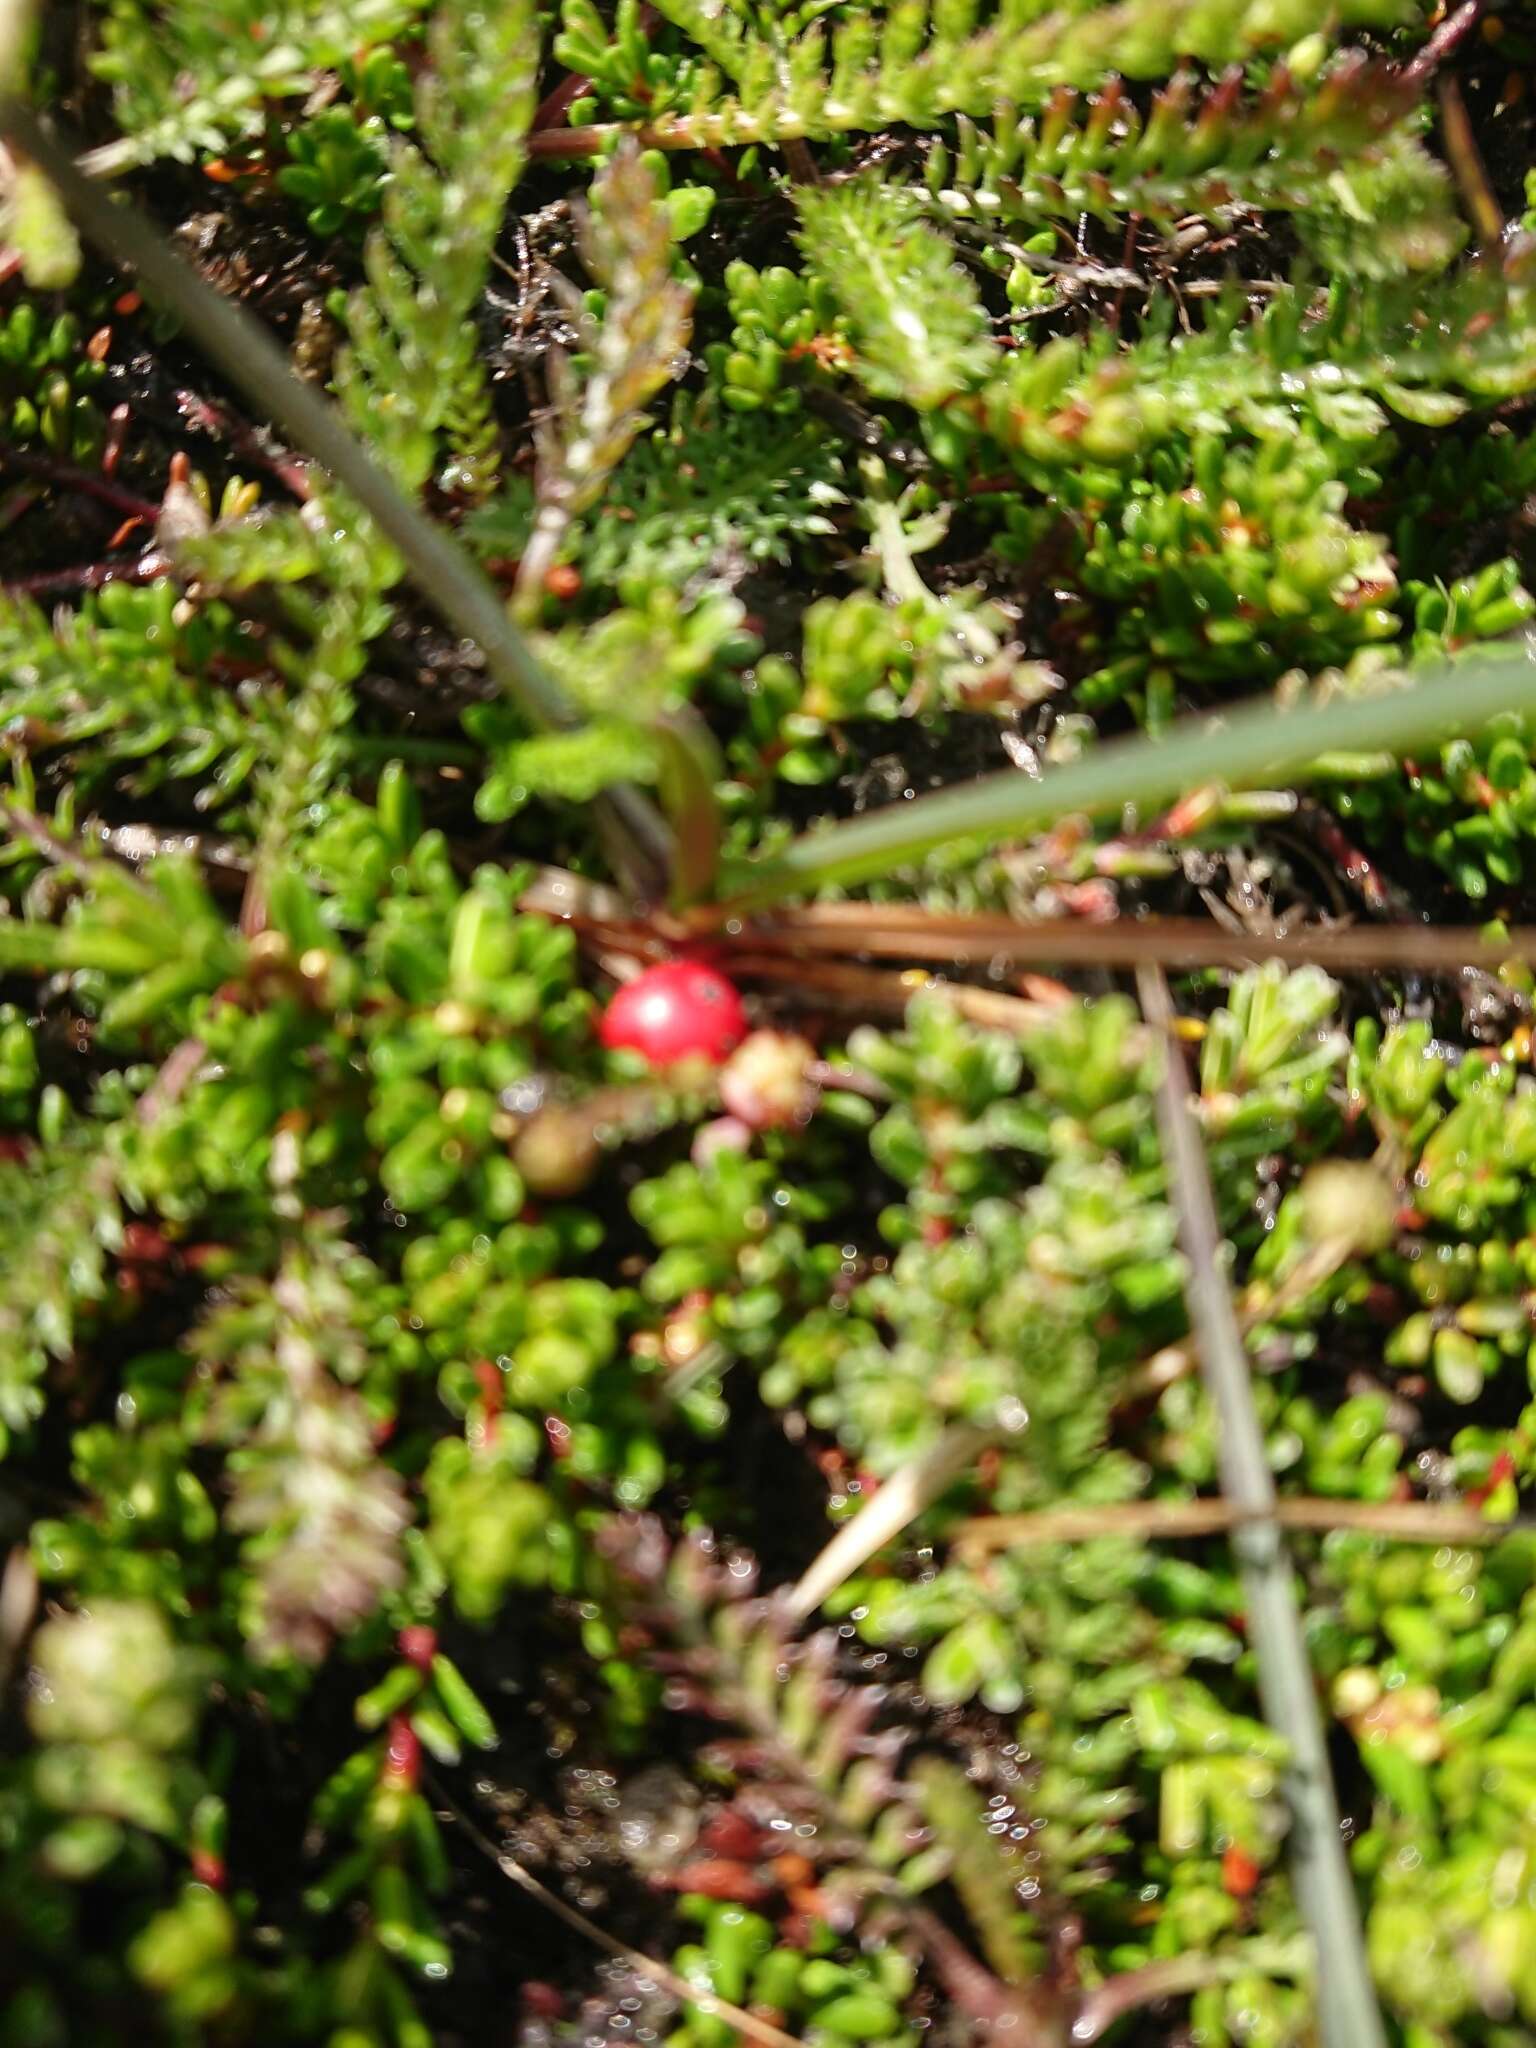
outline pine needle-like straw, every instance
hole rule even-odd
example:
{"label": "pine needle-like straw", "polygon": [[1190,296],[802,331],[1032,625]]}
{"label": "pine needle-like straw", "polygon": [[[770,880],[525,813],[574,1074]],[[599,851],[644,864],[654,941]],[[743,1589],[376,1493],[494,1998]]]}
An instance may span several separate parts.
{"label": "pine needle-like straw", "polygon": [[1049,1508],[1022,1514],[977,1516],[960,1524],[949,1539],[953,1550],[971,1560],[994,1552],[1119,1536],[1140,1539],[1175,1539],[1224,1534],[1270,1518],[1286,1529],[1324,1533],[1342,1529],[1375,1535],[1394,1541],[1462,1545],[1496,1543],[1512,1531],[1536,1526],[1530,1518],[1493,1522],[1469,1507],[1431,1502],[1364,1502],[1322,1497],[1291,1497],[1277,1500],[1271,1510],[1244,1510],[1223,1499],[1153,1500]]}
{"label": "pine needle-like straw", "polygon": [[[1313,964],[1334,972],[1452,972],[1470,968],[1493,972],[1513,961],[1536,962],[1536,928],[1517,927],[1497,936],[1456,926],[1339,924],[1280,932],[1238,932],[1198,918],[1158,917],[1092,922],[929,911],[920,905],[829,902],[776,912],[748,923],[730,942],[750,951],[781,948],[790,953],[900,959],[958,965],[1132,968],[1151,963],[1172,970],[1243,967],[1274,958],[1292,966]],[[690,927],[703,930],[705,919],[695,914]]]}

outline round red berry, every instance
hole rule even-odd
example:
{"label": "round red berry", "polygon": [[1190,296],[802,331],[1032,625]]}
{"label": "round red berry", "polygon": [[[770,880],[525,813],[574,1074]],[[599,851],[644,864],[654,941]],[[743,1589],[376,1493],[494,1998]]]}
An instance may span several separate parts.
{"label": "round red berry", "polygon": [[731,982],[711,968],[695,962],[676,961],[646,969],[617,993],[602,1017],[600,1034],[605,1047],[638,1051],[652,1066],[665,1067],[693,1057],[720,1063],[747,1035],[747,1021],[741,997]]}

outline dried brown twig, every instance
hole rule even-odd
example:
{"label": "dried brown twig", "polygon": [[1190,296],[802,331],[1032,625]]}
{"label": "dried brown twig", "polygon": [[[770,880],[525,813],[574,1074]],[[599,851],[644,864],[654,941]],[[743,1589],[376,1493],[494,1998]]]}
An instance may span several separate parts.
{"label": "dried brown twig", "polygon": [[1454,78],[1442,77],[1438,84],[1442,138],[1448,159],[1481,244],[1488,249],[1497,249],[1504,239],[1506,223],[1483,161],[1461,91]]}
{"label": "dried brown twig", "polygon": [[[1042,1510],[1026,1514],[978,1516],[961,1523],[951,1539],[955,1551],[973,1557],[1001,1550],[1089,1540],[1106,1535],[1169,1539],[1220,1534],[1269,1517],[1270,1511],[1245,1510],[1221,1498],[1184,1501],[1152,1500]],[[1285,1528],[1310,1531],[1353,1530],[1407,1542],[1472,1544],[1497,1542],[1513,1528],[1536,1527],[1536,1518],[1494,1522],[1486,1519],[1471,1507],[1430,1502],[1363,1502],[1322,1497],[1289,1497],[1275,1502],[1271,1517]]]}
{"label": "dried brown twig", "polygon": [[1168,970],[1246,967],[1268,959],[1344,972],[1497,970],[1518,962],[1536,963],[1536,927],[1517,927],[1494,939],[1477,929],[1442,925],[1332,924],[1293,931],[1235,932],[1195,917],[1118,918],[1110,921],[1026,920],[1002,913],[947,913],[908,903],[825,902],[745,919],[712,906],[636,920],[615,893],[552,867],[541,872],[522,899],[522,907],[566,920],[615,950],[651,954],[700,940],[731,949],[733,972],[781,978],[780,954],[802,962],[807,952],[846,960],[893,959],[952,966],[1132,968],[1152,964]]}
{"label": "dried brown twig", "polygon": [[1050,1006],[997,991],[953,982],[917,970],[895,973],[840,962],[812,963],[794,956],[742,954],[730,957],[730,970],[744,980],[791,984],[821,1002],[869,1013],[902,1014],[915,995],[926,992],[943,993],[971,1022],[997,1030],[1022,1031],[1040,1022]]}
{"label": "dried brown twig", "polygon": [[1520,927],[1495,940],[1455,926],[1338,925],[1292,932],[1235,933],[1196,918],[1119,919],[1099,924],[1041,920],[1033,923],[1002,915],[933,913],[919,905],[827,903],[756,920],[737,931],[725,926],[726,940],[761,952],[778,949],[1003,966],[1045,965],[1129,968],[1151,963],[1169,969],[1248,966],[1270,958],[1338,971],[1497,969],[1514,961],[1536,961],[1536,929]]}

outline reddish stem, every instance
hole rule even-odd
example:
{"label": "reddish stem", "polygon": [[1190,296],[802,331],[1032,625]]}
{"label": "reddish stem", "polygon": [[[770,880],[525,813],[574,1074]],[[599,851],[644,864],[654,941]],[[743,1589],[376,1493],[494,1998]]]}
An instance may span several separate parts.
{"label": "reddish stem", "polygon": [[[530,127],[530,134],[534,136],[557,127],[568,106],[590,88],[591,79],[583,74],[572,73],[551,90],[535,111]],[[648,4],[641,7],[638,18],[640,32],[647,35],[660,19],[658,9]]]}
{"label": "reddish stem", "polygon": [[[530,156],[557,159],[581,159],[598,155],[615,131],[614,123],[566,129],[554,129],[528,134],[526,148]],[[654,146],[655,138],[648,129],[635,130],[637,141],[644,147]]]}
{"label": "reddish stem", "polygon": [[0,443],[0,470],[14,470],[65,489],[73,489],[98,500],[115,510],[153,523],[160,512],[157,504],[113,482],[109,476],[61,463],[41,452]]}
{"label": "reddish stem", "polygon": [[169,571],[171,565],[168,557],[158,548],[151,548],[137,558],[124,562],[101,561],[18,579],[0,586],[8,596],[43,597],[99,589],[113,582],[148,582]]}
{"label": "reddish stem", "polygon": [[437,1649],[437,1632],[429,1625],[409,1625],[400,1630],[397,1637],[397,1648],[403,1659],[424,1675],[429,1675]]}
{"label": "reddish stem", "polygon": [[1416,95],[1436,69],[1460,44],[1470,32],[1482,11],[1482,0],[1464,0],[1464,4],[1448,17],[1436,30],[1419,53],[1400,73],[1400,83]]}
{"label": "reddish stem", "polygon": [[530,136],[537,136],[544,132],[558,127],[568,106],[591,86],[591,79],[581,74],[571,73],[541,101],[534,115],[530,128]]}
{"label": "reddish stem", "polygon": [[255,430],[223,409],[194,392],[183,388],[175,394],[177,407],[187,421],[216,436],[224,436],[240,459],[255,463],[275,477],[301,502],[308,502],[313,495],[314,486],[308,466],[290,454],[271,454]]}
{"label": "reddish stem", "polygon": [[504,1385],[502,1373],[495,1363],[485,1358],[475,1362],[474,1372],[481,1394],[484,1411],[483,1440],[487,1445],[494,1441],[504,1397]]}

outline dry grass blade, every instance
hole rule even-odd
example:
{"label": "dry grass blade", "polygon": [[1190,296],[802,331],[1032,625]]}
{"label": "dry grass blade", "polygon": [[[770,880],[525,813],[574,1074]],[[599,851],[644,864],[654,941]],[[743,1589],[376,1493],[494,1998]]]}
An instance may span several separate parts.
{"label": "dry grass blade", "polygon": [[1001,913],[950,913],[911,903],[823,902],[742,919],[722,906],[702,904],[679,916],[659,910],[641,923],[613,891],[555,868],[542,869],[521,900],[522,908],[564,920],[621,951],[661,956],[671,948],[707,937],[731,946],[733,971],[775,978],[783,973],[783,955],[800,961],[808,954],[846,961],[881,959],[947,965],[1128,969],[1153,964],[1171,971],[1247,967],[1272,958],[1293,966],[1318,965],[1331,972],[1496,972],[1514,963],[1536,963],[1536,927],[1518,926],[1492,938],[1479,928],[1438,925],[1337,924],[1286,932],[1232,932],[1209,920],[1190,917],[1154,917],[1097,922],[1051,919],[1032,921]]}
{"label": "dry grass blade", "polygon": [[518,1860],[502,1850],[449,1798],[439,1783],[430,1783],[435,1802],[451,1815],[468,1840],[510,1880],[584,1938],[685,2003],[725,2021],[763,2048],[801,2048],[797,2038],[746,2010],[687,1982],[667,1965],[643,1954],[607,1931],[556,1894]]}
{"label": "dry grass blade", "polygon": [[39,1580],[29,1552],[22,1545],[14,1545],[0,1573],[0,1684],[7,1684],[38,1612]]}
{"label": "dry grass blade", "polygon": [[864,968],[839,962],[813,963],[788,955],[742,954],[731,957],[731,973],[745,980],[790,984],[819,1001],[867,1013],[902,1015],[916,993],[941,993],[970,1021],[997,1030],[1019,1032],[1039,1024],[1051,1006],[998,992],[945,981],[918,971],[899,973]]}
{"label": "dry grass blade", "polygon": [[1496,249],[1504,239],[1506,224],[1475,139],[1472,123],[1460,90],[1454,78],[1442,77],[1438,85],[1443,143],[1479,239],[1485,248]]}
{"label": "dry grass blade", "polygon": [[1497,969],[1513,961],[1536,961],[1536,929],[1519,927],[1498,938],[1447,926],[1342,925],[1289,933],[1235,933],[1194,917],[1086,923],[1043,920],[1033,923],[1005,916],[934,913],[914,904],[823,903],[757,920],[746,927],[740,942],[752,948],[973,964],[1134,967],[1152,963],[1167,969],[1237,968],[1274,958],[1292,965],[1314,964],[1336,971]]}
{"label": "dry grass blade", "polygon": [[994,1439],[996,1433],[962,1423],[949,1429],[929,1451],[885,1480],[868,1504],[834,1534],[786,1597],[787,1612],[797,1623],[805,1620],[831,1593],[930,1506]]}
{"label": "dry grass blade", "polygon": [[574,297],[569,309],[592,367],[580,381],[558,353],[548,361],[555,416],[540,436],[536,520],[518,569],[516,604],[530,616],[536,615],[546,579],[574,516],[590,507],[632,443],[651,399],[685,363],[692,321],[692,293],[672,275],[673,247],[669,216],[639,151],[632,144],[621,149],[594,181],[582,239],[586,266],[605,292],[606,308],[601,321],[591,320]]}
{"label": "dry grass blade", "polygon": [[1262,1429],[1254,1406],[1249,1366],[1228,1284],[1223,1246],[1201,1137],[1190,1110],[1186,1080],[1173,1036],[1175,1014],[1162,970],[1145,966],[1137,976],[1144,1017],[1163,1040],[1166,1056],[1157,1102],[1159,1128],[1181,1243],[1188,1265],[1187,1295],[1204,1377],[1219,1423],[1219,1465],[1223,1494],[1240,1520],[1232,1534],[1232,1548],[1242,1579],[1264,1713],[1289,1746],[1285,1788],[1291,1812],[1290,1860],[1297,1901],[1316,1948],[1316,2012],[1322,2048],[1385,2048],[1385,2034],[1371,1979],[1357,1903],[1340,1833],[1339,1811]]}
{"label": "dry grass blade", "polygon": [[1400,758],[1432,739],[1476,732],[1494,719],[1529,705],[1532,664],[1520,644],[1493,641],[1476,656],[1415,671],[1413,687],[1375,695],[1343,695],[1277,716],[1274,702],[1264,697],[1233,709],[1217,724],[1204,717],[1188,717],[1155,740],[1144,735],[1111,739],[1034,777],[1009,769],[884,805],[829,826],[810,829],[774,855],[736,865],[727,916],[742,918],[786,900],[893,875],[942,847],[988,848],[1029,839],[1070,817],[1149,815],[1194,789],[1266,787],[1310,773],[1317,762],[1329,755],[1390,752]]}
{"label": "dry grass blade", "polygon": [[979,1516],[961,1524],[951,1540],[955,1552],[974,1557],[1002,1550],[1090,1540],[1106,1536],[1173,1539],[1220,1534],[1272,1518],[1284,1528],[1320,1532],[1351,1530],[1406,1542],[1469,1544],[1498,1542],[1513,1529],[1536,1527],[1536,1520],[1489,1521],[1472,1508],[1428,1502],[1376,1503],[1317,1497],[1300,1497],[1277,1500],[1272,1511],[1243,1511],[1226,1500],[1200,1499],[1185,1502],[1156,1500],[1048,1509],[1026,1514]]}

